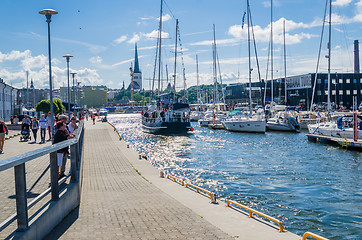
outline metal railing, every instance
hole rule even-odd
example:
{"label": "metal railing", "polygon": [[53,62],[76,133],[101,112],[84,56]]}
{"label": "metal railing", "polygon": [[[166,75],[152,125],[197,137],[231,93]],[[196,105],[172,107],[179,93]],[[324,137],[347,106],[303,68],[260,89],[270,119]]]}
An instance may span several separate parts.
{"label": "metal railing", "polygon": [[122,138],[117,129],[113,124],[108,121],[107,122],[111,127],[112,125],[113,130],[118,134],[119,138],[119,140],[122,140]]}
{"label": "metal railing", "polygon": [[184,186],[187,188],[190,186],[195,189],[196,189],[196,192],[199,193],[200,193],[200,191],[207,193],[209,196],[210,194],[210,199],[213,199],[213,194],[215,193],[212,193],[212,192],[197,186],[190,183],[188,183]]}
{"label": "metal railing", "polygon": [[230,207],[230,204],[233,204],[244,209],[249,211],[249,217],[252,218],[253,218],[253,213],[268,219],[275,222],[279,225],[279,232],[285,232],[285,231],[282,225],[281,221],[275,218],[260,212],[256,210],[250,208],[246,206],[231,200],[228,200],[227,205],[225,206]]}
{"label": "metal railing", "polygon": [[303,235],[303,236],[302,240],[307,240],[308,235],[309,236],[319,240],[330,240],[328,239],[313,233],[309,232],[305,232]]}
{"label": "metal railing", "polygon": [[196,190],[197,193],[203,192],[210,196],[211,203],[216,203],[216,194],[212,192],[202,188],[190,183],[186,183],[186,185],[183,180],[179,178],[173,176],[169,174],[165,177],[168,179],[173,179],[173,182],[176,182],[187,188]]}
{"label": "metal railing", "polygon": [[[74,138],[39,149],[22,154],[0,161],[0,172],[13,167],[15,174],[16,211],[17,212],[0,224],[0,232],[17,219],[17,231],[24,231],[28,229],[29,225],[28,210],[51,192],[51,199],[55,200],[59,199],[59,185],[66,181],[67,177],[65,177],[58,181],[58,175],[57,156],[56,151],[66,147],[70,146],[70,157],[71,161],[70,176],[71,177],[70,182],[73,183],[79,181],[77,172],[79,169],[83,144],[84,130],[84,122],[81,121],[77,130],[75,131],[76,135]],[[38,196],[27,205],[27,195],[26,178],[25,163],[43,156],[47,154],[50,154],[50,173],[51,187],[49,188]]]}
{"label": "metal railing", "polygon": [[168,179],[172,178],[174,182],[177,182],[183,186],[184,186],[184,181],[183,180],[173,176],[169,174],[165,177]]}

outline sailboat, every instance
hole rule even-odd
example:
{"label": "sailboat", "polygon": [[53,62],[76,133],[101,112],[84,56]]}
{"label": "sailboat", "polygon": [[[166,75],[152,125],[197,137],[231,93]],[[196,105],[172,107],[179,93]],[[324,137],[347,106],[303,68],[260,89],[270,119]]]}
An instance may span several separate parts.
{"label": "sailboat", "polygon": [[[356,140],[360,137],[362,137],[362,133],[358,132],[357,128],[361,120],[357,118],[357,96],[353,100],[353,116],[344,116],[340,117],[335,121],[330,121],[322,123],[312,124],[308,124],[308,130],[310,134],[317,135],[321,135],[331,137],[336,137],[352,139]],[[331,24],[332,4],[331,0],[329,2],[329,30],[328,53],[328,115],[330,114],[331,110],[330,91],[331,93],[331,76],[330,72],[331,68]],[[308,136],[308,139],[313,140],[314,136]]]}
{"label": "sailboat", "polygon": [[[164,134],[181,133],[185,133],[192,129],[190,124],[189,109],[189,104],[182,100],[182,96],[176,93],[176,68],[177,50],[178,24],[178,20],[176,20],[176,32],[175,55],[175,63],[174,86],[174,91],[170,93],[158,94],[156,97],[156,104],[148,106],[148,110],[143,113],[142,120],[142,127],[144,132],[155,134]],[[158,56],[158,92],[160,91],[161,73],[161,43],[162,39],[161,35],[162,31],[162,10],[163,0],[161,0],[160,20],[159,24],[158,45],[158,53],[156,57],[156,62]],[[154,81],[153,84],[154,87]]]}
{"label": "sailboat", "polygon": [[251,70],[252,72],[251,64],[250,41],[250,11],[249,0],[247,0],[247,14],[248,36],[248,56],[249,62],[248,66],[249,82],[249,109],[250,111],[249,116],[236,115],[236,116],[229,118],[222,122],[226,130],[233,131],[242,132],[246,132],[265,133],[266,129],[266,124],[265,119],[262,118],[261,115],[253,115],[252,109],[251,88]]}
{"label": "sailboat", "polygon": [[[268,119],[266,125],[267,130],[276,131],[280,131],[299,132],[301,131],[301,127],[296,118],[289,113],[286,105],[280,105],[280,107],[284,110],[282,111],[277,111],[274,115],[274,117]],[[284,21],[283,27],[284,47],[284,65],[285,81],[285,85],[286,83],[286,60],[285,39],[285,19]],[[279,105],[274,105],[276,106],[272,106],[271,111],[276,110],[277,110]],[[287,103],[287,99],[286,84],[285,87],[285,103]],[[271,50],[272,48],[272,32],[271,34]],[[272,103],[273,101],[273,96],[272,98]],[[271,25],[272,27],[272,23],[271,21]],[[273,78],[271,81],[273,82]],[[271,91],[273,92],[273,88]]]}

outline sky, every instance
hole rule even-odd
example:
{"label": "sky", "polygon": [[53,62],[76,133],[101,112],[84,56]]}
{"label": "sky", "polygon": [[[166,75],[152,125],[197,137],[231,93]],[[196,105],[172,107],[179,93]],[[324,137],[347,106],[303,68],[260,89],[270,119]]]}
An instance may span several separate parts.
{"label": "sky", "polygon": [[[0,0],[0,76],[6,83],[19,88],[26,87],[26,71],[29,71],[29,79],[34,81],[35,88],[49,88],[47,26],[45,16],[38,14],[39,10],[52,8],[60,13],[52,17],[51,28],[51,43],[52,71],[55,89],[67,85],[67,66],[63,55],[70,54],[74,56],[70,61],[70,72],[77,72],[76,79],[82,85],[104,85],[112,89],[122,88],[123,81],[127,87],[130,82],[130,68],[134,58],[134,47],[137,42],[140,68],[144,78],[143,87],[149,90],[154,71],[155,49],[159,26],[160,0],[106,0],[102,1],[86,0]],[[166,87],[166,64],[169,81],[174,71],[175,22],[178,18],[181,45],[178,46],[177,76],[177,90],[183,89],[183,67],[185,71],[187,87],[197,85],[196,62],[196,54],[199,62],[199,84],[211,84],[213,80],[212,56],[213,24],[215,24],[217,49],[223,83],[248,82],[247,22],[242,26],[243,15],[246,10],[246,0],[164,0],[163,8],[162,51],[162,78]],[[315,72],[322,28],[326,0],[273,0],[273,60],[274,78],[284,77],[283,22],[285,22],[287,76],[296,75]],[[353,72],[353,40],[362,41],[362,0],[333,0],[332,9],[332,45],[331,64],[332,72]],[[267,67],[270,38],[271,0],[250,0],[250,6],[260,67],[261,77],[265,79],[271,72]],[[327,42],[325,37],[322,44],[321,72],[327,72]],[[252,59],[252,81],[258,81],[254,53]]]}

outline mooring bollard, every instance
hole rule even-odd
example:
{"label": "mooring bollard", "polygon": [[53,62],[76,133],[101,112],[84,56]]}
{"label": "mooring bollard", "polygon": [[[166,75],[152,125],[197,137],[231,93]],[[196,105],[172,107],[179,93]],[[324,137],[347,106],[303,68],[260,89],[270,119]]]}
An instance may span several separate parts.
{"label": "mooring bollard", "polygon": [[142,159],[142,155],[139,155],[139,160],[141,160]]}
{"label": "mooring bollard", "polygon": [[164,178],[164,174],[163,171],[160,171],[160,178]]}
{"label": "mooring bollard", "polygon": [[127,148],[129,148],[129,144],[127,144]]}
{"label": "mooring bollard", "polygon": [[216,195],[217,194],[213,193],[211,195],[211,203],[215,204],[216,203],[217,203],[216,199]]}

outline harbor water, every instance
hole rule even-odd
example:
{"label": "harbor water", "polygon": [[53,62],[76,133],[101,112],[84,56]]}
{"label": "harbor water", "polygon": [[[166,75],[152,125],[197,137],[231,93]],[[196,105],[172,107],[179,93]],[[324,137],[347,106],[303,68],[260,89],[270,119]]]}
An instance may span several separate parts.
{"label": "harbor water", "polygon": [[362,239],[362,193],[361,172],[362,152],[345,150],[340,147],[308,142],[305,133],[268,132],[263,134],[238,133],[199,127],[197,123],[193,123],[194,131],[188,134],[182,135],[156,136],[142,132],[140,114],[125,114],[121,115],[109,115],[108,120],[114,124],[125,141],[129,143],[140,153],[146,155],[149,161],[161,170],[212,191],[217,194],[218,199],[225,200],[232,199],[281,220],[285,229],[301,236],[307,230],[331,239]]}

